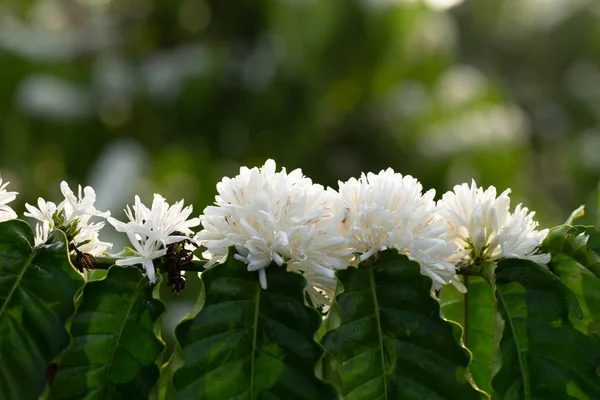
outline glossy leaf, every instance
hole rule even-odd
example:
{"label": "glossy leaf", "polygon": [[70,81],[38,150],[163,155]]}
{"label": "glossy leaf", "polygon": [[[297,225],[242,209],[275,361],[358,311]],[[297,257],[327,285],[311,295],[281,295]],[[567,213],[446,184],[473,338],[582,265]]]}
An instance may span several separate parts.
{"label": "glossy leaf", "polygon": [[552,229],[542,244],[542,250],[551,254],[562,253],[572,258],[599,278],[600,278],[600,232],[596,231],[594,227],[562,225]]}
{"label": "glossy leaf", "polygon": [[242,399],[321,400],[336,399],[337,395],[331,386],[316,379],[314,369],[323,351],[313,338],[321,322],[321,317],[317,311],[305,305],[303,292],[306,282],[302,276],[273,264],[267,269],[268,290],[261,290],[256,272],[248,272],[244,263],[229,257],[226,263],[213,267],[201,275],[206,295],[202,310],[192,319],[184,321],[176,328],[176,336],[181,347],[184,364],[174,375],[174,384],[180,399],[205,399],[209,400]]}
{"label": "glossy leaf", "polygon": [[581,310],[573,293],[561,283],[559,279],[544,267],[536,263],[525,260],[511,259],[500,261],[496,270],[497,297],[500,310],[505,321],[505,329],[501,340],[502,366],[492,383],[495,392],[493,398],[506,400],[519,399],[600,399],[600,344],[574,328],[569,321],[569,313],[574,312],[577,316],[582,317]]}
{"label": "glossy leaf", "polygon": [[571,314],[570,319],[574,327],[586,334],[594,334],[600,336],[600,280],[589,271],[581,266],[576,261],[563,254],[559,253],[553,255],[550,265],[553,271],[560,279],[576,296],[582,308],[583,314],[583,318],[579,319]]}
{"label": "glossy leaf", "polygon": [[60,362],[57,375],[50,392],[50,399],[144,399],[148,399],[149,391],[159,378],[159,369],[156,362],[165,345],[156,337],[155,328],[158,319],[165,310],[163,303],[153,297],[153,287],[137,268],[112,266],[105,279],[88,283],[83,291],[83,300],[72,322],[71,331],[73,338],[73,343]]}
{"label": "glossy leaf", "polygon": [[500,340],[504,325],[497,309],[497,303],[492,285],[482,277],[474,276],[461,276],[461,280],[467,289],[467,293],[461,293],[452,285],[446,285],[440,291],[441,308],[443,316],[449,320],[456,322],[463,327],[463,344],[472,352],[472,360],[468,368],[471,375],[478,387],[487,393],[492,394],[491,382],[493,375],[499,370],[501,361],[498,356]]}
{"label": "glossy leaf", "polygon": [[381,252],[375,262],[368,260],[360,264],[358,268],[351,267],[336,273],[339,283],[335,301],[328,317],[328,331],[322,341],[327,353],[324,362],[324,377],[336,384],[344,399],[350,400],[395,399],[478,399],[481,395],[468,383],[466,370],[469,360],[469,352],[460,345],[452,330],[455,324],[445,321],[439,316],[440,308],[439,303],[431,297],[431,278],[421,275],[419,264],[392,250]]}
{"label": "glossy leaf", "polygon": [[74,296],[83,285],[83,277],[70,265],[65,237],[61,232],[55,232],[51,238],[54,243],[35,249],[32,229],[27,223],[18,220],[0,223],[0,398],[13,400],[26,399],[35,399],[45,390],[47,378],[51,378],[53,368],[49,366],[53,359],[68,346],[70,339],[64,325],[75,311]]}

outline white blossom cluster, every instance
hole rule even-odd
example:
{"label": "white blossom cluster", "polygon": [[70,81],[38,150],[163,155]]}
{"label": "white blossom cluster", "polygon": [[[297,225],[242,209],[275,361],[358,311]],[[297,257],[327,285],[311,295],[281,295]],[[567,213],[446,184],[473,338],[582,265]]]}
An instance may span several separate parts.
{"label": "white blossom cluster", "polygon": [[[269,159],[262,168],[241,168],[240,174],[233,178],[224,178],[217,186],[216,205],[207,207],[200,218],[204,229],[196,237],[208,250],[202,255],[209,260],[208,266],[223,260],[230,246],[235,246],[237,253],[234,257],[247,263],[249,271],[257,271],[262,288],[267,289],[266,269],[273,263],[282,266],[285,262],[290,269],[322,277],[312,285],[328,291],[334,285],[333,270],[348,267],[353,254],[346,238],[338,231],[332,192],[304,177],[298,168],[288,174],[284,168],[277,173],[275,162]],[[320,296],[318,291],[308,290],[313,298]],[[322,280],[329,281],[330,285],[325,282],[318,284]]]}
{"label": "white blossom cluster", "polygon": [[[496,261],[503,258],[525,258],[544,264],[549,261],[549,255],[539,253],[539,247],[549,230],[537,230],[534,214],[520,204],[511,213],[509,189],[497,196],[495,187],[481,188],[474,183],[458,185],[435,202],[435,190],[424,191],[417,179],[387,169],[376,174],[368,173],[338,184],[337,190],[315,184],[298,169],[288,173],[284,167],[278,171],[274,160],[268,160],[262,167],[242,168],[234,178],[225,177],[218,185],[214,205],[206,207],[199,217],[191,218],[192,206],[184,206],[183,200],[171,205],[160,194],[155,194],[150,209],[135,195],[133,207],[125,208],[126,222],[119,221],[93,207],[97,196],[91,187],[79,188],[77,197],[65,181],[60,185],[64,200],[57,205],[40,198],[36,207],[26,204],[26,216],[36,219],[36,246],[44,243],[52,229],[61,229],[71,233],[72,244],[80,252],[98,256],[113,246],[98,239],[105,219],[118,231],[126,234],[133,247],[128,255],[117,259],[117,265],[142,265],[150,281],[156,282],[155,260],[166,256],[170,245],[177,243],[203,246],[207,269],[230,256],[245,263],[249,271],[256,271],[262,289],[268,289],[268,268],[286,265],[288,269],[303,274],[309,283],[307,290],[315,304],[328,304],[335,291],[334,272],[375,257],[383,250],[394,249],[420,264],[422,273],[430,277],[436,289],[455,280],[457,269],[467,266],[476,267],[486,261]],[[17,195],[8,191],[0,179],[0,222],[16,218],[17,214],[8,205]],[[191,229],[201,224],[203,228],[197,233]],[[234,247],[234,254],[227,254]]]}
{"label": "white blossom cluster", "polygon": [[548,263],[551,255],[545,254],[540,254],[537,249],[548,233],[548,229],[536,230],[538,223],[532,219],[535,214],[519,203],[512,214],[510,210],[509,189],[496,196],[496,188],[492,186],[485,190],[472,181],[471,186],[467,184],[457,185],[450,191],[444,194],[438,203],[439,213],[445,220],[450,228],[448,237],[460,246],[464,253],[462,260],[469,264],[478,261],[496,261],[503,258],[517,258],[528,259],[544,264]]}
{"label": "white blossom cluster", "polygon": [[422,186],[415,178],[395,173],[391,168],[376,174],[370,173],[364,174],[358,179],[352,178],[346,182],[339,182],[339,192],[333,192],[339,215],[344,215],[339,224],[339,230],[348,240],[353,251],[360,254],[359,258],[362,262],[380,251],[393,248],[420,263],[423,273],[431,277],[436,288],[448,283],[455,274],[455,266],[451,261],[457,257],[458,245],[448,240],[446,234],[448,227],[444,220],[436,213],[435,194],[434,189],[422,194]]}
{"label": "white blossom cluster", "polygon": [[9,203],[16,199],[17,192],[7,192],[6,188],[10,182],[3,183],[0,177],[0,222],[2,222],[17,218],[17,215],[14,211],[8,204]]}
{"label": "white blossom cluster", "polygon": [[87,253],[96,256],[101,254],[112,247],[111,243],[100,241],[99,232],[104,226],[104,222],[91,222],[91,218],[96,217],[104,219],[110,216],[110,212],[101,212],[94,207],[96,196],[93,188],[88,186],[83,189],[83,196],[81,185],[78,189],[78,197],[74,194],[67,183],[63,181],[59,186],[65,199],[57,205],[52,202],[47,202],[42,198],[38,198],[38,208],[26,203],[27,212],[23,215],[37,219],[35,245],[43,244],[47,240],[49,232],[58,227],[68,232],[74,230],[74,235],[70,239],[75,247],[83,253]]}
{"label": "white blossom cluster", "polygon": [[129,221],[125,223],[110,217],[108,219],[109,223],[114,226],[117,231],[126,233],[137,255],[116,260],[116,265],[129,265],[142,264],[151,283],[156,283],[156,273],[153,261],[166,255],[168,245],[188,240],[190,235],[194,234],[190,228],[199,225],[199,218],[188,219],[192,212],[192,206],[183,207],[183,200],[178,202],[171,206],[167,202],[161,195],[155,193],[152,205],[149,209],[141,202],[139,197],[135,196],[133,211],[128,205],[125,211]]}
{"label": "white blossom cluster", "polygon": [[262,288],[267,288],[267,269],[274,264],[287,266],[304,274],[309,283],[308,292],[317,304],[327,304],[335,290],[334,271],[376,256],[379,251],[394,249],[420,264],[422,273],[432,278],[434,289],[449,283],[461,284],[454,279],[459,266],[513,257],[530,259],[543,263],[548,261],[549,255],[538,254],[538,247],[549,231],[537,231],[533,215],[520,205],[510,214],[508,191],[497,198],[493,186],[484,191],[473,184],[473,192],[464,185],[456,187],[436,203],[433,189],[423,193],[422,185],[412,176],[404,176],[389,169],[376,174],[370,173],[339,183],[337,190],[314,184],[297,169],[288,174],[284,168],[277,173],[274,161],[268,160],[262,168],[242,168],[236,177],[223,179],[217,186],[218,194],[214,205],[206,208],[200,218],[204,229],[197,234],[198,242],[207,248],[203,255],[211,266],[227,257],[228,248],[235,246],[235,258],[244,261],[250,271],[258,271]]}

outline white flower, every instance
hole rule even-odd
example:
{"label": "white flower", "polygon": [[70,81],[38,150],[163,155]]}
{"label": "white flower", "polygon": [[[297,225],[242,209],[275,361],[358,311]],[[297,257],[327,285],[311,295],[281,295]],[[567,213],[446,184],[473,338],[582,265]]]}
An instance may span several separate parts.
{"label": "white flower", "polygon": [[36,225],[34,242],[36,247],[39,246],[43,245],[48,239],[49,234],[50,230],[48,224],[46,223],[37,223]]}
{"label": "white flower", "polygon": [[334,275],[334,271],[329,271],[326,273],[310,271],[303,274],[309,284],[306,289],[312,302],[316,306],[321,307],[323,313],[328,311],[335,294],[335,290],[337,285],[337,282]]}
{"label": "white flower", "polygon": [[[224,178],[217,186],[216,206],[207,206],[200,218],[204,229],[196,237],[208,250],[202,255],[209,260],[207,267],[225,259],[229,246],[235,246],[237,253],[233,257],[246,263],[249,271],[258,271],[262,289],[267,289],[266,269],[272,262],[280,266],[286,263],[289,269],[304,273],[308,279],[315,274],[328,276],[332,274],[331,270],[345,268],[352,256],[346,239],[339,234],[334,223],[331,201],[332,194],[303,175],[299,168],[288,174],[284,168],[277,173],[274,160],[267,160],[264,166],[250,169],[243,167],[235,178]],[[309,281],[309,291],[313,290],[313,283]]]}
{"label": "white flower", "polygon": [[348,181],[339,183],[338,211],[343,217],[339,223],[339,229],[350,241],[351,246],[360,254],[360,260],[364,261],[379,251],[394,248],[420,264],[422,273],[432,278],[435,289],[450,282],[455,274],[455,266],[451,261],[458,247],[444,236],[448,229],[444,222],[435,214],[434,189],[422,194],[422,186],[415,178],[395,173],[391,168],[376,174],[370,173],[364,174],[358,179],[352,178]]}
{"label": "white flower", "polygon": [[153,260],[162,257],[166,254],[168,245],[190,239],[189,235],[193,235],[193,231],[189,228],[199,225],[200,220],[196,218],[188,219],[193,210],[192,206],[183,207],[183,199],[170,207],[165,199],[158,194],[154,194],[152,208],[148,209],[136,195],[133,210],[128,205],[125,212],[129,221],[125,223],[109,217],[108,222],[113,225],[117,231],[126,233],[137,255],[117,260],[116,265],[128,265],[141,264],[144,268],[151,283],[156,283],[156,274]]}
{"label": "white flower", "polygon": [[46,202],[41,196],[38,200],[38,208],[26,203],[25,206],[28,211],[24,213],[24,215],[35,219],[39,221],[48,225],[50,229],[54,229],[54,223],[53,216],[57,211],[58,209],[55,203],[51,202]]}
{"label": "white flower", "polygon": [[104,226],[104,222],[101,223],[91,224],[86,228],[82,228],[78,234],[74,237],[74,243],[80,252],[93,255],[91,256],[98,256],[104,253],[112,247],[112,243],[104,242],[99,239],[99,232]]}
{"label": "white flower", "polygon": [[[56,228],[60,228],[66,232],[76,227],[73,237],[69,238],[79,251],[96,257],[112,247],[111,243],[99,241],[99,232],[104,226],[104,222],[90,222],[91,217],[107,218],[111,212],[100,212],[94,206],[96,196],[92,187],[83,188],[84,196],[82,196],[82,189],[80,185],[77,198],[64,180],[60,185],[63,194],[65,198],[58,206],[52,202],[47,202],[42,198],[38,198],[38,208],[28,204],[24,205],[28,211],[23,214],[39,221],[36,227],[36,233],[35,242],[36,246],[45,243],[48,238],[49,232]],[[56,226],[57,222],[61,226]]]}
{"label": "white flower", "polygon": [[549,261],[550,256],[546,254],[538,254],[538,247],[548,234],[548,230],[536,230],[538,223],[533,220],[535,214],[519,204],[515,209],[514,213],[510,213],[510,189],[506,190],[496,197],[496,188],[492,186],[484,190],[473,181],[470,187],[467,183],[453,187],[453,191],[446,192],[438,203],[440,214],[447,222],[450,228],[449,236],[466,252],[463,262],[469,263],[487,261],[496,261],[503,258],[518,258],[529,259],[544,264]]}
{"label": "white flower", "polygon": [[58,207],[64,210],[66,220],[65,224],[68,225],[76,219],[86,218],[86,220],[93,216],[97,216],[102,218],[106,218],[110,216],[110,211],[102,212],[93,207],[96,200],[96,194],[92,187],[88,186],[84,188],[84,195],[82,198],[82,188],[79,184],[78,191],[78,197],[76,197],[70,188],[67,182],[63,181],[60,185],[61,191],[65,198],[65,200]]}
{"label": "white flower", "polygon": [[2,183],[2,179],[0,177],[0,222],[2,222],[17,218],[17,215],[11,207],[6,205],[16,199],[17,192],[10,192],[6,191],[6,187],[11,182]]}

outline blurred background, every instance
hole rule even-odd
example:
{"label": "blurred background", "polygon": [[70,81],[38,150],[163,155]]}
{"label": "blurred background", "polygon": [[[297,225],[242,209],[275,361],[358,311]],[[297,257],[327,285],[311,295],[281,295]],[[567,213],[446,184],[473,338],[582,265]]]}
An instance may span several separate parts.
{"label": "blurred background", "polygon": [[[109,209],[118,216],[136,192],[148,201],[156,190],[172,201],[184,198],[199,211],[214,199],[216,183],[225,175],[235,175],[241,165],[260,165],[269,157],[290,169],[300,167],[318,183],[335,186],[339,180],[388,167],[416,177],[439,193],[473,177],[481,184],[513,189],[513,197],[536,210],[543,225],[559,224],[580,203],[593,204],[600,169],[600,2],[588,0],[271,0],[240,1],[198,0],[2,0],[0,8],[0,173],[20,194],[15,209],[38,198],[59,199],[59,181],[93,185],[98,193],[100,209]],[[594,208],[588,208],[588,221],[594,221]]]}
{"label": "blurred background", "polygon": [[[596,221],[596,188],[600,175],[600,1],[590,0],[157,0],[0,0],[0,175],[20,194],[14,208],[20,213],[39,196],[60,201],[59,182],[65,178],[72,186],[90,184],[97,190],[99,210],[109,209],[117,218],[136,193],[147,203],[156,190],[172,201],[183,198],[199,212],[215,198],[215,184],[225,175],[235,175],[241,165],[256,166],[271,158],[290,170],[299,167],[316,182],[335,187],[338,180],[389,167],[417,178],[440,193],[474,177],[479,184],[513,189],[514,204],[521,202],[537,211],[542,227],[558,225],[580,204],[589,205],[583,223]],[[108,230],[103,238],[120,243]]]}

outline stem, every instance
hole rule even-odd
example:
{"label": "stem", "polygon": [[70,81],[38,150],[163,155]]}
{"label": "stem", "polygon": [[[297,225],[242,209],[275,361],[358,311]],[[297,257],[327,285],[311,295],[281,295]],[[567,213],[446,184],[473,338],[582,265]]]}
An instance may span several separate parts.
{"label": "stem", "polygon": [[596,219],[595,224],[596,228],[599,228],[600,226],[600,181],[597,186],[596,195],[597,195],[596,204]]}
{"label": "stem", "polygon": [[[95,270],[96,269],[103,270],[109,268],[116,263],[116,261],[120,259],[120,257],[96,257],[96,261],[91,260]],[[205,270],[204,267],[207,261],[196,260],[189,263],[183,265],[181,268],[182,271],[187,271],[200,272]],[[163,266],[163,261],[155,260],[155,267],[160,270]]]}
{"label": "stem", "polygon": [[463,294],[464,298],[464,324],[463,328],[464,334],[464,344],[468,349],[469,343],[468,341],[469,337],[469,329],[468,331],[469,317],[469,275],[464,275],[463,283],[467,291]]}
{"label": "stem", "polygon": [[475,268],[469,267],[461,267],[456,270],[457,275],[470,276],[482,276],[481,271]]}

